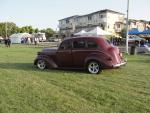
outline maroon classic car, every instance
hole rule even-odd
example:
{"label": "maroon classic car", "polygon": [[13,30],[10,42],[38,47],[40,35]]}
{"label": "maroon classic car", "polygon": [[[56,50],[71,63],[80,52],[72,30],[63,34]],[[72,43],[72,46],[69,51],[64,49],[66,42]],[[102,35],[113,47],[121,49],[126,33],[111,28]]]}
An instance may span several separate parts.
{"label": "maroon classic car", "polygon": [[38,54],[34,62],[34,63],[38,68],[42,70],[46,68],[58,68],[65,69],[63,68],[78,69],[84,69],[93,74],[98,74],[102,69],[109,68],[114,68],[119,67],[122,65],[126,64],[126,63],[123,58],[122,53],[120,53],[118,48],[112,45],[109,41],[102,37],[76,37],[72,38],[68,38],[63,41],[62,42],[58,48],[59,49],[49,49],[51,48],[44,49],[40,52],[38,52]]}

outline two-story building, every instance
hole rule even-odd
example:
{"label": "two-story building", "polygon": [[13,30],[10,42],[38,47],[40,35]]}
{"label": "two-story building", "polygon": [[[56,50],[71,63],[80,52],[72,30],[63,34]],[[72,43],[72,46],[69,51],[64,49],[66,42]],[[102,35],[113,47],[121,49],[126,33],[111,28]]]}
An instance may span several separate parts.
{"label": "two-story building", "polygon": [[150,28],[150,21],[141,20],[129,19],[129,29],[137,28],[139,31],[143,31]]}
{"label": "two-story building", "polygon": [[66,34],[64,35],[68,36],[76,32],[78,32],[82,30],[84,30],[88,31],[98,26],[102,28],[103,30],[113,33],[113,34],[120,33],[124,26],[124,14],[122,13],[107,9],[103,10],[102,10],[85,15],[77,15],[66,18],[59,20],[59,25],[60,33],[62,34]]}

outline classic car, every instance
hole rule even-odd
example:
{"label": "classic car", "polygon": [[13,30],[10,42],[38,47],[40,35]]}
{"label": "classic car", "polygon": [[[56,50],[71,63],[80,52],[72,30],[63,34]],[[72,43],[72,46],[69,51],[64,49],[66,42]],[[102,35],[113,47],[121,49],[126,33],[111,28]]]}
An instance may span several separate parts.
{"label": "classic car", "polygon": [[50,68],[71,69],[83,69],[93,74],[98,74],[102,69],[109,68],[116,68],[126,64],[126,62],[123,57],[122,54],[117,47],[113,46],[108,40],[102,37],[91,37],[85,36],[87,37],[74,37],[68,38],[62,41],[59,47],[54,49],[48,48],[43,49],[40,53],[39,51],[35,60],[34,59],[34,64],[40,69],[42,70],[46,68]]}

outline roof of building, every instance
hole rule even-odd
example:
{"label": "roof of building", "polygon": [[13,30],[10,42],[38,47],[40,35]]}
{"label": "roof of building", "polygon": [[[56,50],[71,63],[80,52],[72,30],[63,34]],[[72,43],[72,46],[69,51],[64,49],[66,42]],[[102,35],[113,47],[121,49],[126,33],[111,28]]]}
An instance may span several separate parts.
{"label": "roof of building", "polygon": [[126,15],[125,14],[115,11],[109,9],[106,9],[102,10],[91,13],[85,15],[77,16],[79,17],[92,15],[98,13],[106,13],[107,12],[114,13],[122,15]]}
{"label": "roof of building", "polygon": [[[150,23],[150,21],[144,20],[131,19],[128,20],[131,22],[139,22]],[[125,17],[125,19],[126,19],[126,18]]]}
{"label": "roof of building", "polygon": [[106,13],[107,12],[114,13],[122,15],[126,15],[125,14],[115,11],[109,9],[106,9],[102,10],[91,13],[83,15],[76,15],[72,16],[59,20],[59,21],[68,19],[73,18],[78,18],[86,16],[88,16],[98,13]]}
{"label": "roof of building", "polygon": [[73,18],[75,18],[79,16],[80,15],[76,15],[68,17],[67,17],[63,19],[60,19],[59,21],[68,19]]}

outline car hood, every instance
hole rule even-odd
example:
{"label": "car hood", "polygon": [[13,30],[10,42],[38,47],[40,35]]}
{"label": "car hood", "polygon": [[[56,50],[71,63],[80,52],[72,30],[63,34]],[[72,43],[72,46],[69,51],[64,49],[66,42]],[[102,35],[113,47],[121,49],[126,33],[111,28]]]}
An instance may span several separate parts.
{"label": "car hood", "polygon": [[55,55],[57,51],[57,48],[45,48],[41,51],[43,52],[39,52],[42,53],[50,55]]}

